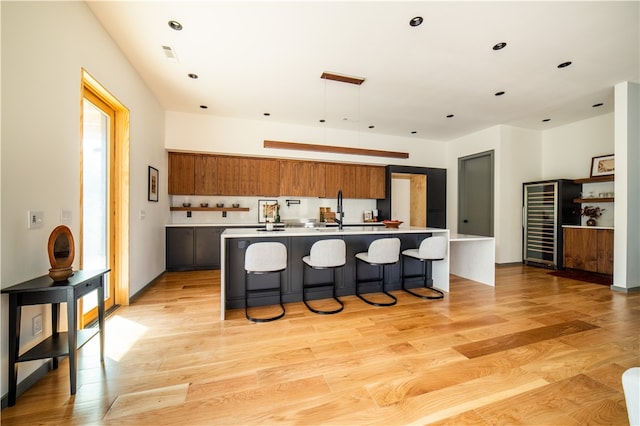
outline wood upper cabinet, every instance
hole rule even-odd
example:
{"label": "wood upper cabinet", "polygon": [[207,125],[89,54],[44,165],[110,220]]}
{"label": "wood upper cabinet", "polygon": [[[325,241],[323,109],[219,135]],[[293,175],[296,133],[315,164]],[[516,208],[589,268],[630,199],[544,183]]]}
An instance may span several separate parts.
{"label": "wood upper cabinet", "polygon": [[369,193],[367,198],[380,199],[386,198],[386,168],[383,166],[365,166],[369,168]]}
{"label": "wood upper cabinet", "polygon": [[327,163],[325,167],[325,197],[333,197],[339,189],[342,189],[344,198],[359,198],[363,199],[380,198],[385,198],[385,167],[377,166]]}
{"label": "wood upper cabinet", "polygon": [[308,161],[284,160],[280,160],[280,189],[279,194],[282,196],[298,196],[321,197],[325,197],[325,164]]}
{"label": "wood upper cabinet", "polygon": [[280,195],[280,161],[275,159],[259,159],[260,180],[259,191],[256,195],[271,196],[276,197]]}
{"label": "wood upper cabinet", "polygon": [[600,273],[609,274],[613,274],[613,230],[601,229],[577,228],[564,228],[564,245],[563,249],[564,257],[564,267],[568,268]]}
{"label": "wood upper cabinet", "polygon": [[336,198],[339,190],[342,190],[343,198],[356,198],[355,166],[344,164],[337,164],[327,163],[325,166],[325,197],[330,198]]}
{"label": "wood upper cabinet", "polygon": [[178,195],[195,195],[195,162],[197,155],[195,154],[177,153],[170,152],[168,160],[168,193]]}
{"label": "wood upper cabinet", "polygon": [[214,195],[219,194],[219,189],[217,173],[217,157],[212,155],[198,155],[195,159],[195,195]]}

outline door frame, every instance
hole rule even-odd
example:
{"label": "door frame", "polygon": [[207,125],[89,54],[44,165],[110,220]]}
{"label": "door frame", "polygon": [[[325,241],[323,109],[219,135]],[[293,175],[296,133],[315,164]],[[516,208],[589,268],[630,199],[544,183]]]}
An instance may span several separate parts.
{"label": "door frame", "polygon": [[[114,96],[82,67],[81,72],[80,111],[82,111],[82,104],[86,90],[92,93],[112,108],[115,112],[115,137],[113,148],[111,169],[113,173],[110,204],[112,233],[111,238],[111,256],[109,260],[114,283],[114,303],[118,305],[129,305],[129,228],[130,224],[129,209],[129,194],[130,190],[129,167],[130,160],[129,153],[130,140],[129,125],[129,110]],[[80,134],[82,137],[82,118],[80,124]]]}
{"label": "door frame", "polygon": [[457,221],[457,231],[460,232],[463,221],[462,211],[466,211],[466,179],[462,179],[466,171],[466,161],[488,156],[491,164],[490,173],[491,183],[490,188],[490,210],[491,220],[489,226],[489,231],[491,236],[494,236],[495,208],[495,150],[489,150],[482,152],[473,154],[458,158],[458,198]]}

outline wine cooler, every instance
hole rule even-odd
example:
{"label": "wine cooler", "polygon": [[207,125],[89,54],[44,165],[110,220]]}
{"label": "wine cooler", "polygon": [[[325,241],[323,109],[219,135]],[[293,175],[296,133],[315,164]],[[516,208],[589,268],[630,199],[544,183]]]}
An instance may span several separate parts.
{"label": "wine cooler", "polygon": [[563,236],[562,225],[580,225],[580,216],[575,212],[580,208],[579,204],[574,203],[572,199],[579,198],[581,185],[565,179],[524,183],[523,188],[523,260],[525,264],[556,269],[563,269]]}

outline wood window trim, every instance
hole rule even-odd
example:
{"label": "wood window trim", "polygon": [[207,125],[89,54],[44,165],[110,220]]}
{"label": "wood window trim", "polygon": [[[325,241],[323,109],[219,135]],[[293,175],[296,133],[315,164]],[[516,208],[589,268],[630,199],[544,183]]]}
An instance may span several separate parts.
{"label": "wood window trim", "polygon": [[111,207],[114,214],[112,218],[114,233],[111,242],[113,262],[114,267],[112,272],[115,282],[115,303],[121,305],[129,305],[129,229],[130,225],[129,216],[129,209],[130,205],[129,198],[129,167],[130,159],[129,155],[130,135],[129,131],[130,115],[128,108],[122,104],[119,100],[101,85],[89,72],[82,68],[81,73],[81,83],[80,112],[82,107],[85,91],[89,91],[106,103],[115,110],[115,133],[114,150],[112,154],[113,172],[119,178],[115,178],[111,194]]}

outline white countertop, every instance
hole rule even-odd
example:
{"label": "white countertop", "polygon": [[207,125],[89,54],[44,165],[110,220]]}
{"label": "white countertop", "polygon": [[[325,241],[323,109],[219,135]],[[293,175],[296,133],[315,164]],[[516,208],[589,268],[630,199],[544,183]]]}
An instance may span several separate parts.
{"label": "white countertop", "polygon": [[463,234],[451,233],[450,236],[450,241],[488,241],[496,239],[494,238],[496,237],[482,236],[467,234]]}
{"label": "white countertop", "polygon": [[279,228],[283,231],[260,231],[256,229],[248,228],[236,228],[226,229],[222,234],[222,238],[280,237],[294,236],[347,235],[352,234],[356,235],[361,234],[373,233],[378,234],[396,234],[419,233],[448,233],[448,229],[435,228],[413,227],[409,227],[389,228],[377,226],[348,226],[340,230],[336,227],[305,228],[297,227]]}
{"label": "white countertop", "polygon": [[615,227],[605,226],[590,226],[572,225],[562,225],[563,228],[577,228],[594,229],[598,229],[613,230],[614,228]]}
{"label": "white countertop", "polygon": [[[166,224],[165,227],[225,227],[252,228],[263,227],[266,225],[263,223],[179,223],[175,224]],[[383,226],[382,222],[367,223],[363,222],[349,222],[344,225],[349,227],[354,226],[377,226],[381,227]],[[336,224],[327,224],[326,227],[332,227],[336,228],[339,226]],[[281,227],[284,225],[281,223],[277,225]]]}

